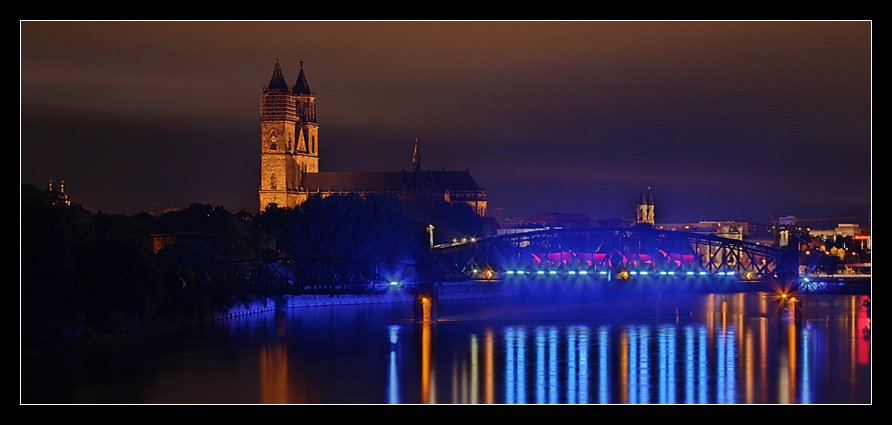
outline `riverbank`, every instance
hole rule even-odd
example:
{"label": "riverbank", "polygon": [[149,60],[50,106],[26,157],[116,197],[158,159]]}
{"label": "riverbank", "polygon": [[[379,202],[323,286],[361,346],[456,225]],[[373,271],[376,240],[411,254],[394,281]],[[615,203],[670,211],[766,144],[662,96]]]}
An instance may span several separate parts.
{"label": "riverbank", "polygon": [[[309,295],[280,296],[275,298],[259,299],[253,302],[241,303],[231,308],[227,312],[215,314],[212,319],[223,319],[251,314],[255,314],[276,309],[363,304],[375,304],[409,302],[414,301],[414,296],[406,291],[398,287],[394,287],[377,294]],[[437,293],[440,300],[480,299],[482,298],[501,297],[516,295],[515,291],[496,281],[466,281],[464,282],[445,282],[437,284]]]}

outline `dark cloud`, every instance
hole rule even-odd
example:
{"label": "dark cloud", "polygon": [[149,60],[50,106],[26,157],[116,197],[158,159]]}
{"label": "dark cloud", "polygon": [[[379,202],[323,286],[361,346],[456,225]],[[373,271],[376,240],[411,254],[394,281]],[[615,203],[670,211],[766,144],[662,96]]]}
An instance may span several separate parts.
{"label": "dark cloud", "polygon": [[856,215],[865,220],[870,207],[871,159],[871,22],[852,22],[27,22],[21,23],[21,180],[42,186],[50,179],[65,180],[68,194],[91,210],[128,213],[203,202],[235,209],[255,205],[259,169],[259,97],[278,57],[291,84],[303,59],[311,88],[316,91],[323,171],[387,171],[409,167],[415,139],[421,144],[426,168],[468,169],[489,192],[491,209],[502,208],[501,216],[526,216],[541,210],[584,213],[600,218],[631,215],[639,190],[652,186],[660,212],[665,220],[736,218],[760,220],[770,215]]}

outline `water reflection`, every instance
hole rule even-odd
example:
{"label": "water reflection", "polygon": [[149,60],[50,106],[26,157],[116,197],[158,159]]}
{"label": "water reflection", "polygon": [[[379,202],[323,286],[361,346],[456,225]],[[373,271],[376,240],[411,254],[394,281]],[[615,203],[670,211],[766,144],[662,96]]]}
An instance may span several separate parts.
{"label": "water reflection", "polygon": [[[586,323],[512,324],[465,335],[465,355],[451,357],[450,398],[436,399],[437,385],[431,377],[436,375],[439,353],[430,348],[432,334],[453,347],[463,344],[451,340],[456,323],[424,325],[422,403],[599,404],[688,404],[869,403],[869,338],[857,339],[868,325],[855,297],[833,297],[776,301],[766,294],[704,295],[697,305],[679,306],[670,319]],[[842,315],[838,307],[851,309]],[[481,339],[486,342],[484,351],[479,346]],[[400,369],[400,363],[393,363],[392,368]]]}
{"label": "water reflection", "polygon": [[400,361],[399,350],[399,337],[401,326],[388,326],[388,333],[390,345],[390,352],[388,368],[389,374],[387,389],[387,402],[390,404],[400,404],[401,400],[399,396],[400,391],[399,368]]}
{"label": "water reflection", "polygon": [[278,343],[264,346],[260,354],[260,371],[261,383],[260,387],[261,391],[260,395],[261,403],[270,404],[288,403],[289,388],[287,379],[288,373],[287,349],[284,344]]}
{"label": "water reflection", "polygon": [[[870,320],[859,296],[810,296],[799,299],[779,299],[763,293],[739,294],[695,294],[629,302],[618,300],[551,305],[534,300],[441,301],[439,323],[414,323],[411,304],[310,307],[243,316],[213,323],[162,352],[134,356],[124,352],[116,362],[103,362],[100,371],[66,367],[71,372],[89,372],[81,380],[59,376],[46,394],[29,395],[24,402],[97,403],[138,403],[471,404],[863,404],[871,402],[871,365]],[[87,382],[62,389],[61,382]]]}
{"label": "water reflection", "polygon": [[[717,392],[708,388],[709,383],[706,330],[702,325],[688,325],[679,329],[673,325],[657,325],[600,326],[593,328],[583,325],[572,325],[565,327],[552,326],[531,328],[520,326],[511,326],[503,329],[504,353],[504,379],[505,403],[514,404],[534,403],[538,404],[639,403],[708,403],[707,394],[714,391],[717,395],[716,403],[735,403],[734,394],[724,394],[725,390],[735,388],[735,362],[733,345],[724,340],[716,344],[717,365],[715,373]],[[594,364],[589,360],[592,354],[596,355]],[[722,337],[733,339],[733,333]]]}

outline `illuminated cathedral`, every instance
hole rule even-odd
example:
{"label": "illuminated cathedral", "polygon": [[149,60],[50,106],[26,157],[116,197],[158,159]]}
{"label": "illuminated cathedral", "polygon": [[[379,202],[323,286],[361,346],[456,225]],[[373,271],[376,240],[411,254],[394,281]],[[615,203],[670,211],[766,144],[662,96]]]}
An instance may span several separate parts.
{"label": "illuminated cathedral", "polygon": [[417,140],[415,144],[411,171],[381,172],[319,172],[319,126],[316,120],[315,93],[310,89],[301,63],[296,82],[290,87],[285,78],[279,61],[277,59],[269,84],[263,89],[260,105],[261,139],[261,170],[259,193],[261,211],[272,205],[282,208],[295,208],[312,196],[357,193],[361,195],[376,194],[393,195],[404,201],[418,203],[440,200],[455,204],[462,203],[470,205],[479,216],[486,216],[487,197],[486,192],[467,171],[423,170]]}

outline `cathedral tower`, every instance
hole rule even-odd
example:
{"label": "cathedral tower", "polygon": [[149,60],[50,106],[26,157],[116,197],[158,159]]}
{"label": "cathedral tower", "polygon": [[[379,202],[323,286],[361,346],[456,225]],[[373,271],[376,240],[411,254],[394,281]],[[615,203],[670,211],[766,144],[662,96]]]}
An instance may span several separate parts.
{"label": "cathedral tower", "polygon": [[648,225],[652,226],[655,224],[654,211],[654,203],[650,188],[648,187],[646,191],[642,191],[640,200],[637,206],[636,221],[636,225]]}
{"label": "cathedral tower", "polygon": [[264,212],[271,204],[283,208],[296,208],[312,196],[323,197],[351,193],[363,196],[375,194],[397,197],[412,204],[423,205],[440,200],[454,204],[468,204],[481,216],[486,215],[487,197],[486,190],[478,185],[468,171],[423,170],[417,139],[412,160],[412,172],[319,172],[318,127],[315,110],[315,94],[310,90],[301,62],[296,82],[289,87],[278,58],[268,85],[264,87],[260,100],[261,146],[261,161],[259,193],[259,209]]}
{"label": "cathedral tower", "polygon": [[289,88],[277,58],[269,85],[264,88],[260,104],[261,140],[261,170],[259,194],[261,211],[271,204],[290,209],[300,204],[299,192],[303,184],[303,177],[308,173],[318,173],[318,128],[315,111],[315,94],[310,90],[304,73],[302,60],[295,85]]}

